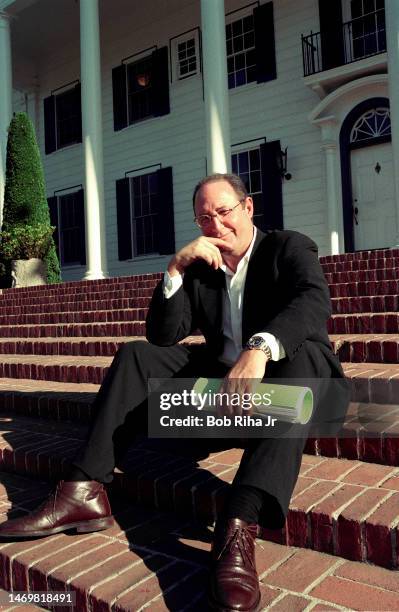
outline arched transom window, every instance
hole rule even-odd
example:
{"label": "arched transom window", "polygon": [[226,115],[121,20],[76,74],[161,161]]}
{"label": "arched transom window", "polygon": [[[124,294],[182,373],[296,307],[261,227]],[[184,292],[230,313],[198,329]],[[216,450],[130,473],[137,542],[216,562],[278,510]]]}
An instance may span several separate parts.
{"label": "arched transom window", "polygon": [[386,136],[390,136],[391,132],[390,109],[385,107],[378,107],[367,111],[358,119],[351,130],[350,139],[350,144],[358,142],[370,140]]}

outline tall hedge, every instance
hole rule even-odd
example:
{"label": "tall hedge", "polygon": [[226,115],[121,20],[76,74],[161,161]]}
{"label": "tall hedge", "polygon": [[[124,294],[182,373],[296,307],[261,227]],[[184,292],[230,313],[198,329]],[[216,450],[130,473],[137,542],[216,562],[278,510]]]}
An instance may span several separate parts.
{"label": "tall hedge", "polygon": [[[2,230],[7,231],[18,225],[50,224],[49,210],[47,201],[42,163],[32,122],[26,113],[16,113],[10,124],[8,134],[6,168],[6,178]],[[60,267],[53,239],[50,248],[44,259],[47,265],[47,283],[61,282]]]}

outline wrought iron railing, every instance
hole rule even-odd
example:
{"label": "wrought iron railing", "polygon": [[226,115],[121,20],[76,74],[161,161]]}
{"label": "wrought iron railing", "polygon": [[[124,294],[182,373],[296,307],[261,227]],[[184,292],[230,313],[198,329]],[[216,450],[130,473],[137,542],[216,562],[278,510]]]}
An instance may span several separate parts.
{"label": "wrought iron railing", "polygon": [[302,46],[304,77],[338,66],[348,64],[363,58],[386,52],[385,10],[383,8],[345,23],[339,31],[327,30],[302,36]]}

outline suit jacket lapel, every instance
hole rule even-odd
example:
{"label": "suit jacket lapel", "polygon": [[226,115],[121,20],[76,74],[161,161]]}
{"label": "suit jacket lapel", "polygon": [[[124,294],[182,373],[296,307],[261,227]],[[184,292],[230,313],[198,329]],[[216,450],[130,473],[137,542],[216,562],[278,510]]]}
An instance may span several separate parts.
{"label": "suit jacket lapel", "polygon": [[244,345],[248,338],[248,329],[251,319],[250,305],[255,303],[263,298],[260,294],[260,288],[265,289],[263,282],[261,283],[259,276],[259,271],[256,254],[258,248],[266,235],[258,227],[253,249],[249,260],[243,296],[242,317],[242,341]]}
{"label": "suit jacket lapel", "polygon": [[220,269],[216,270],[218,271],[210,270],[206,278],[205,282],[200,285],[199,289],[200,299],[207,319],[216,333],[220,333],[222,330],[223,318],[223,306],[225,283],[225,273]]}

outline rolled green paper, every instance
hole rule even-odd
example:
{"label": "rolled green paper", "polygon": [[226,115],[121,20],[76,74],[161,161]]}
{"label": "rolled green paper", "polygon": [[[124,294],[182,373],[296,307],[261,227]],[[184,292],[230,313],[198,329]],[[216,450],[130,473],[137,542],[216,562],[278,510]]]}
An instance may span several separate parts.
{"label": "rolled green paper", "polygon": [[[269,415],[286,422],[304,424],[308,423],[311,418],[313,411],[313,393],[311,388],[302,386],[271,384],[259,382],[255,387],[251,395],[258,394],[262,396],[267,394],[271,401],[271,405],[260,404],[258,405],[253,405],[254,414],[265,415]],[[223,380],[215,378],[199,378],[192,389],[198,394],[202,396],[209,394],[210,398],[220,391]],[[204,406],[204,409],[215,409],[216,406],[211,404],[208,406]]]}

